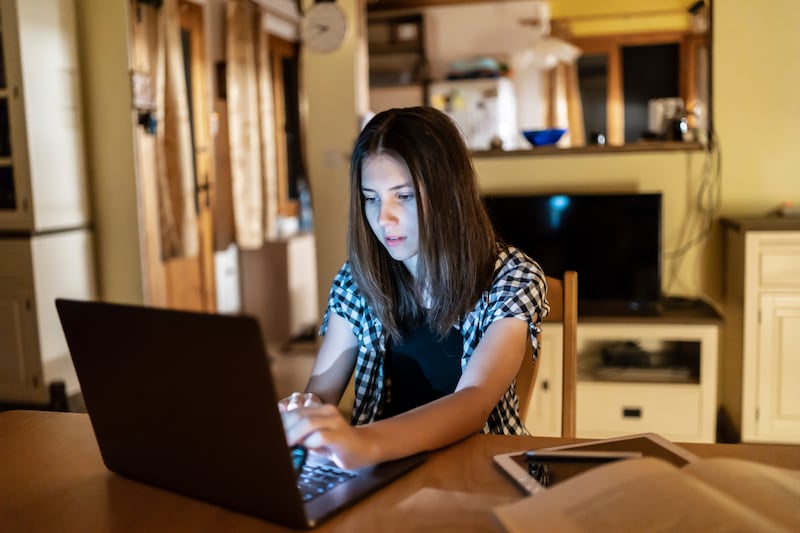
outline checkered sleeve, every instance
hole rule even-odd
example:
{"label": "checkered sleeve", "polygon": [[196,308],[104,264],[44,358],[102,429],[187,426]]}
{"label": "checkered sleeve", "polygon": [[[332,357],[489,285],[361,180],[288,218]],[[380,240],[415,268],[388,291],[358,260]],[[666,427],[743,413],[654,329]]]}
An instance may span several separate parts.
{"label": "checkered sleeve", "polygon": [[329,293],[327,307],[323,317],[319,332],[319,336],[324,336],[327,330],[329,318],[331,313],[337,314],[349,322],[355,335],[359,336],[358,330],[364,314],[364,303],[357,290],[356,284],[352,276],[349,263],[347,261],[340,269],[334,278]]}
{"label": "checkered sleeve", "polygon": [[[499,260],[501,266],[495,277],[495,281],[489,293],[489,302],[483,326],[484,332],[494,321],[504,318],[511,317],[523,320],[529,324],[532,340],[536,349],[536,336],[539,332],[539,324],[549,312],[549,305],[546,299],[546,284],[544,274],[540,266],[518,249],[511,247],[502,252]],[[539,354],[534,350],[534,358]]]}

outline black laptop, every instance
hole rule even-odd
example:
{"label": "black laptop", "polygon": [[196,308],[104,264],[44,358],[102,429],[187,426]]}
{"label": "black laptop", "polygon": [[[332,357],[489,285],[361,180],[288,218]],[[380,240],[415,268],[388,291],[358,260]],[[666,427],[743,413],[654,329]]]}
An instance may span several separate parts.
{"label": "black laptop", "polygon": [[424,460],[423,454],[361,470],[343,471],[311,454],[302,471],[296,471],[285,439],[273,381],[258,324],[252,317],[197,313],[107,303],[58,299],[56,304],[87,409],[105,465],[110,470],[126,477],[294,528],[312,527],[322,520],[406,472]]}

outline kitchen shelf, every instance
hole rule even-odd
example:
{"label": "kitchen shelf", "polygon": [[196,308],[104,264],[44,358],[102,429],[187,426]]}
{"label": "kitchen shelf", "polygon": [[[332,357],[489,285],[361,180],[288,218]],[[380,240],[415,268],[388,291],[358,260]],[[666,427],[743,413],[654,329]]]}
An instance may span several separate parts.
{"label": "kitchen shelf", "polygon": [[367,24],[368,32],[368,48],[370,69],[369,80],[370,88],[389,88],[422,87],[423,100],[417,104],[424,105],[427,83],[427,70],[428,66],[424,41],[424,19],[421,12],[404,13],[389,15],[369,15]]}

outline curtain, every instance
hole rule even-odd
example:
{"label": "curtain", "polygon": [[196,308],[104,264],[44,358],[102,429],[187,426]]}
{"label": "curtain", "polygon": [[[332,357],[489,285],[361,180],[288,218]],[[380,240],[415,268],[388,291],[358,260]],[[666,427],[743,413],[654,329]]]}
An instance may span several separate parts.
{"label": "curtain", "polygon": [[582,107],[578,82],[577,63],[560,61],[555,66],[546,71],[543,85],[545,108],[545,128],[566,128],[567,132],[559,143],[560,146],[568,147],[585,146],[586,142]]}
{"label": "curtain", "polygon": [[158,235],[160,258],[164,260],[176,257],[197,255],[199,249],[195,192],[193,149],[180,29],[179,0],[166,0],[159,10],[133,3],[137,18],[133,31],[133,63],[135,72],[134,103],[139,113],[146,113],[153,117],[153,129],[140,135],[137,146],[142,193],[157,202],[157,227],[147,224],[146,232]]}
{"label": "curtain", "polygon": [[265,240],[276,237],[277,198],[276,187],[277,178],[271,81],[266,34],[261,25],[262,11],[250,0],[232,0],[227,3],[226,82],[230,171],[236,244],[243,250],[259,249]]}
{"label": "curtain", "polygon": [[165,0],[159,15],[160,35],[157,60],[156,83],[157,150],[159,205],[162,249],[162,258],[197,255],[199,246],[195,198],[195,181],[193,159],[193,148],[183,56],[178,0]]}
{"label": "curtain", "polygon": [[277,143],[275,135],[275,120],[274,99],[268,33],[262,29],[261,22],[262,16],[256,20],[257,40],[257,69],[259,105],[259,111],[261,138],[262,167],[264,171],[264,203],[263,218],[265,240],[273,240],[277,238],[278,194]]}

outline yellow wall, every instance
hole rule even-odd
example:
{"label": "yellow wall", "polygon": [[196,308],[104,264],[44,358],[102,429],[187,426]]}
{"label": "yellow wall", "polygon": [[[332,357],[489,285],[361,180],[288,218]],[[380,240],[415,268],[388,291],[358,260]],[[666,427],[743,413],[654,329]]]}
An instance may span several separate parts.
{"label": "yellow wall", "polygon": [[81,83],[84,93],[84,120],[86,133],[87,159],[93,209],[93,222],[96,233],[96,248],[99,294],[102,299],[130,303],[144,303],[144,264],[140,249],[138,194],[131,105],[132,99],[129,73],[128,48],[129,13],[127,1],[80,0],[76,3],[76,10],[81,67]]}
{"label": "yellow wall", "polygon": [[[684,234],[698,231],[692,208],[696,189],[702,175],[703,152],[691,151],[566,156],[562,155],[479,158],[474,159],[482,191],[492,193],[618,191],[659,192],[663,193],[663,251],[675,250],[685,241]],[[671,294],[700,294],[702,285],[697,269],[685,267],[697,264],[698,254],[694,250],[683,262],[684,267],[675,281],[670,284],[672,261],[664,261],[664,288]]]}
{"label": "yellow wall", "polygon": [[[800,2],[793,0],[747,3],[732,0],[714,0],[713,41],[713,117],[722,147],[722,214],[763,214],[785,200],[800,202],[800,156],[795,128],[800,120],[800,100],[796,95],[800,82]],[[131,221],[137,220],[133,143],[129,106],[118,102],[130,98],[127,74],[127,1],[83,0],[77,3],[83,67],[83,86],[87,92],[86,118],[87,141],[92,147],[89,163],[94,185],[95,218],[98,228],[99,270],[103,294],[119,300],[142,301],[142,275],[138,233]],[[353,27],[364,0],[337,0],[350,17],[351,29],[343,48],[331,54],[303,54],[308,97],[308,163],[314,198],[320,301],[324,303],[333,274],[344,259],[347,206],[347,157],[358,130],[359,108],[359,72],[356,66],[360,51]],[[588,155],[481,159],[475,161],[485,190],[513,189],[517,191],[583,187],[623,186],[647,191],[660,190],[665,193],[665,250],[679,242],[684,221],[694,213],[692,203],[703,155],[699,153],[653,153],[593,156]],[[720,239],[715,234],[710,243],[683,263],[678,280],[671,292],[704,294],[716,300],[721,290]]]}
{"label": "yellow wall", "polygon": [[[800,83],[800,3],[795,0],[775,0],[759,3],[746,3],[735,0],[713,0],[713,118],[722,148],[722,195],[721,214],[764,214],[784,200],[800,201],[800,152],[795,128],[800,121],[800,99],[796,97]],[[512,189],[516,191],[573,188],[629,187],[644,191],[661,190],[665,195],[664,235],[665,251],[678,243],[686,221],[697,215],[693,205],[703,155],[699,152],[681,153],[645,153],[593,156],[588,155],[496,158],[475,160],[484,190]],[[353,136],[348,133],[356,118],[343,107],[336,110],[334,124],[327,120],[311,120],[314,139],[308,154],[311,166],[317,231],[321,300],[330,284],[333,267],[343,258],[346,211],[346,172],[324,172],[323,164],[327,142],[344,151]],[[721,292],[721,242],[716,231],[710,241],[683,262],[672,294],[703,295],[718,303]],[[309,107],[315,108],[320,91],[335,94],[350,94],[351,75],[324,77],[324,88],[316,87],[310,92]],[[341,53],[324,63],[326,71],[349,72],[354,55]],[[307,73],[320,66],[308,61]],[[323,76],[314,74],[312,80]]]}
{"label": "yellow wall", "polygon": [[715,0],[713,66],[713,102],[715,123],[721,139],[723,159],[723,210],[724,214],[741,213],[764,213],[785,199],[800,203],[800,81],[800,3],[795,0],[772,0],[768,2],[748,3],[735,0]]}
{"label": "yellow wall", "polygon": [[348,15],[349,26],[346,39],[342,46],[332,53],[320,54],[304,50],[301,58],[308,105],[306,139],[307,161],[313,200],[314,228],[317,251],[319,299],[320,309],[326,309],[328,292],[332,279],[346,258],[346,231],[349,194],[349,156],[359,130],[359,118],[365,112],[364,105],[360,103],[367,88],[358,58],[361,52],[358,26],[362,4],[360,0],[336,0]]}

